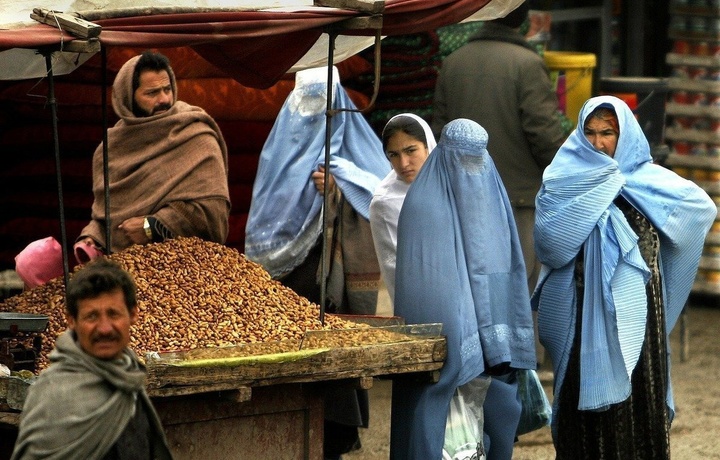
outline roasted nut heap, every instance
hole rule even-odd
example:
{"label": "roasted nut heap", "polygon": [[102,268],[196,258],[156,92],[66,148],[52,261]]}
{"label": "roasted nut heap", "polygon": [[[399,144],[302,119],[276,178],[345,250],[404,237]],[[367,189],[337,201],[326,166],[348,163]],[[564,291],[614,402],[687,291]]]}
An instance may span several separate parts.
{"label": "roasted nut heap", "polygon": [[[364,326],[327,314],[324,327],[319,319],[319,307],[273,279],[261,266],[248,260],[236,250],[193,237],[172,239],[165,242],[147,245],[137,245],[107,257],[116,261],[133,275],[137,286],[139,321],[131,328],[131,347],[142,357],[148,352],[186,350],[204,347],[217,347],[249,343],[302,339],[306,330],[358,328]],[[47,356],[54,346],[57,336],[66,329],[64,286],[62,277],[39,287],[10,298],[0,304],[0,310],[49,315],[49,323],[38,364],[39,371],[48,366]]]}

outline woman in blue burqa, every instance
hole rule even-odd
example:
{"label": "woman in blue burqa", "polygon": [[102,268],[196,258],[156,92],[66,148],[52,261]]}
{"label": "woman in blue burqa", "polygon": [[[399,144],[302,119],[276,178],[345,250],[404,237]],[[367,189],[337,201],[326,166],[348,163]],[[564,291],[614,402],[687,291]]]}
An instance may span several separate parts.
{"label": "woman in blue burqa", "polygon": [[670,457],[669,432],[673,414],[668,338],[686,302],[696,273],[705,237],[718,211],[713,202],[700,187],[652,161],[648,142],[630,107],[614,96],[602,96],[589,99],[581,109],[578,125],[544,173],[542,187],[538,195],[535,231],[536,251],[544,267],[532,301],[538,309],[539,337],[552,359],[555,375],[552,432],[558,459],[666,459]]}
{"label": "woman in blue burqa", "polygon": [[[380,283],[380,271],[374,248],[368,217],[373,191],[390,169],[378,137],[341,86],[337,69],[333,67],[332,109],[350,109],[356,111],[337,111],[331,118],[331,135],[329,169],[327,218],[323,219],[325,150],[328,68],[324,67],[297,72],[295,87],[284,103],[261,153],[246,229],[245,254],[249,259],[262,265],[273,277],[314,303],[321,303],[321,264],[323,231],[326,235],[328,260],[326,308],[328,312],[352,314],[375,314]],[[326,392],[325,457],[330,459],[359,446],[357,426],[368,426],[367,391],[330,387]]]}
{"label": "woman in blue burqa", "polygon": [[[321,210],[323,204],[322,181],[325,158],[325,146],[327,95],[327,67],[297,71],[296,85],[285,101],[262,150],[254,185],[246,230],[245,253],[249,259],[260,264],[274,277],[303,291],[299,293],[315,301],[319,296],[318,266],[323,222]],[[327,240],[332,254],[327,296],[333,307],[344,313],[375,313],[380,275],[369,226],[369,207],[375,188],[390,170],[379,139],[360,112],[338,111],[331,117],[329,208],[325,210],[331,223]],[[332,108],[357,109],[340,83],[338,69],[333,67]],[[306,287],[289,279],[299,267],[311,260],[315,261]]]}
{"label": "woman in blue burqa", "polygon": [[491,377],[491,382],[484,403],[484,446],[488,459],[511,459],[520,412],[514,369],[534,369],[536,365],[534,334],[524,263],[511,205],[494,164],[487,150],[488,133],[480,125],[470,120],[459,119],[446,124],[437,145],[408,191],[399,217],[396,277],[395,313],[405,318],[406,323],[442,323],[447,342],[447,356],[437,383],[395,379],[393,383],[392,402],[391,459],[442,459],[446,420],[451,399],[456,389],[479,377]]}

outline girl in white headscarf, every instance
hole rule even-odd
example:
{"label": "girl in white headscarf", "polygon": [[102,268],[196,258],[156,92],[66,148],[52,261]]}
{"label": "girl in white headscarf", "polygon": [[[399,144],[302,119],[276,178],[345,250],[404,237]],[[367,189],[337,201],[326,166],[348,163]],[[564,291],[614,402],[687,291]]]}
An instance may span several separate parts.
{"label": "girl in white headscarf", "polygon": [[431,128],[425,120],[411,113],[404,113],[392,117],[387,123],[382,132],[383,149],[393,168],[376,188],[370,206],[370,220],[372,235],[382,277],[391,300],[394,301],[397,233],[398,218],[408,189],[436,144]]}

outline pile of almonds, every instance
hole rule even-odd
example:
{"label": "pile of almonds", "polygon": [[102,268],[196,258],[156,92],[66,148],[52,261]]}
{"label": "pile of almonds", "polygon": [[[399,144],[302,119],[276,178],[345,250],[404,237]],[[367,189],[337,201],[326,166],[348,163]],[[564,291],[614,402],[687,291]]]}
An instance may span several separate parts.
{"label": "pile of almonds", "polygon": [[[303,338],[305,331],[358,328],[363,326],[332,315],[326,315],[324,326],[320,321],[320,307],[271,278],[268,272],[236,250],[222,245],[192,237],[175,239],[148,245],[137,245],[109,256],[133,275],[137,288],[139,320],[131,329],[131,346],[141,357],[150,352],[187,350],[205,347],[218,347],[250,343],[269,342]],[[10,298],[0,303],[0,310],[49,315],[49,326],[44,334],[43,347],[38,365],[40,371],[49,365],[47,357],[58,335],[66,329],[64,289],[63,277],[59,277],[44,285]]]}

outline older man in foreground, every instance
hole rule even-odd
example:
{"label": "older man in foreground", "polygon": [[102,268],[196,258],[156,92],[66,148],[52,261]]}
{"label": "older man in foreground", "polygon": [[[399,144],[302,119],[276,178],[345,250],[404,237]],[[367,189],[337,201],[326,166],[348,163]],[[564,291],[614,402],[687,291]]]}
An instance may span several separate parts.
{"label": "older man in foreground", "polygon": [[24,405],[17,439],[12,459],[71,459],[172,459],[158,416],[145,390],[145,370],[128,344],[130,340],[130,326],[136,322],[138,315],[135,285],[130,275],[115,263],[103,257],[93,261],[72,277],[67,288],[67,312],[68,330],[58,337],[55,348],[50,355],[51,364],[30,387]]}

